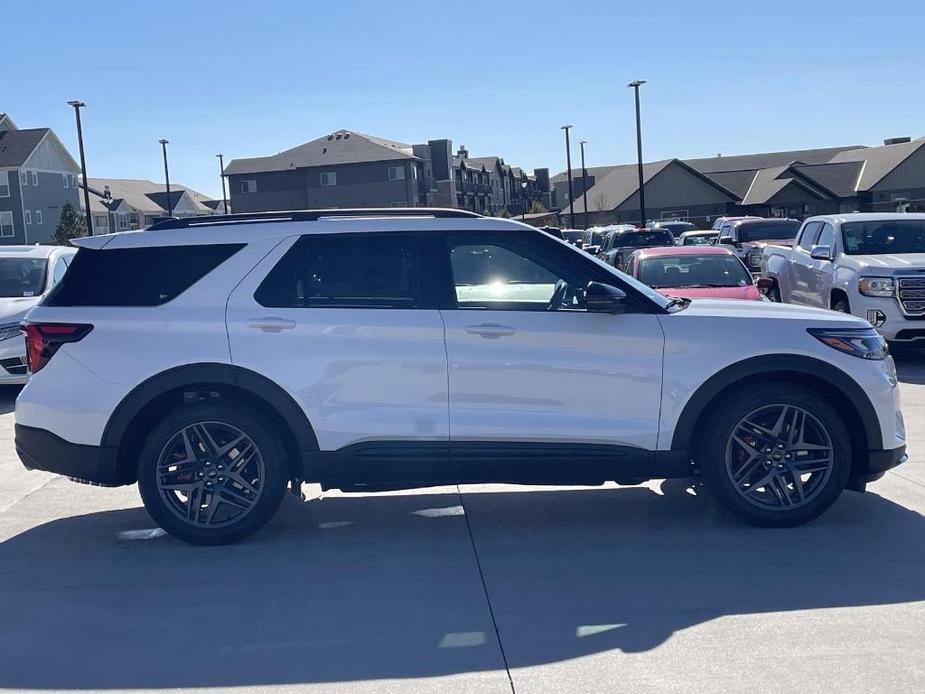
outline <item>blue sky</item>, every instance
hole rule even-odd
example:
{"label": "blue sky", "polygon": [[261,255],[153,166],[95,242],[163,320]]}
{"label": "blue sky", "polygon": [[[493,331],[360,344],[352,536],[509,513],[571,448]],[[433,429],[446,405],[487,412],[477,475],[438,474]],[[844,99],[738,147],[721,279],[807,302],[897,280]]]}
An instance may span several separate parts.
{"label": "blue sky", "polygon": [[624,84],[637,77],[650,81],[643,88],[644,153],[647,160],[848,144],[876,144],[886,136],[925,136],[925,52],[922,48],[925,5],[921,0],[886,2],[785,0],[769,3],[691,1],[607,2],[481,2],[354,1],[90,2],[32,0],[9,5],[3,12],[4,69],[0,81],[0,111],[9,111],[20,127],[51,126],[77,157],[73,112],[64,102],[75,97],[85,100],[84,127],[89,176],[163,179],[158,138],[170,139],[171,178],[219,198],[217,151],[231,158],[272,154],[342,127],[411,143],[447,136],[475,156],[500,154],[511,164],[562,170],[566,164],[560,124],[574,123],[573,140],[587,139],[588,166],[635,160],[632,92]]}

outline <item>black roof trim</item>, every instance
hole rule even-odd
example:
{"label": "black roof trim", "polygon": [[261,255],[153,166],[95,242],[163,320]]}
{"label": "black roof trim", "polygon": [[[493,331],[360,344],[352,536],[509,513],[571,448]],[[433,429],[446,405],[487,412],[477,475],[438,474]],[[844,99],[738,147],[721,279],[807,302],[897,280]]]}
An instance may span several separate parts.
{"label": "black roof trim", "polygon": [[218,225],[281,221],[279,222],[317,221],[324,218],[345,217],[372,217],[376,216],[393,217],[473,218],[478,218],[483,216],[466,210],[443,208],[361,208],[349,209],[338,209],[262,212],[166,219],[149,226],[147,231]]}

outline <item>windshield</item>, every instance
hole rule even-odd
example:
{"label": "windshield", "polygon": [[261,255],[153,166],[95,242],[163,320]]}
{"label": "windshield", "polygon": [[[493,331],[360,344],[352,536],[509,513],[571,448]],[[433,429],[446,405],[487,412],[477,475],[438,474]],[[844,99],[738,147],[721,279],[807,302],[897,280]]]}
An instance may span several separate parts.
{"label": "windshield", "polygon": [[611,243],[615,247],[644,247],[667,246],[673,245],[673,237],[669,232],[663,231],[653,231],[649,232],[633,232],[622,234]]}
{"label": "windshield", "polygon": [[659,257],[642,260],[639,267],[639,279],[654,288],[699,287],[737,287],[746,286],[752,283],[751,277],[739,259],[730,255],[681,255],[670,257]]}
{"label": "windshield", "polygon": [[42,294],[44,288],[47,263],[47,258],[0,258],[0,297],[7,298],[13,297],[17,298],[38,296]]}
{"label": "windshield", "polygon": [[762,240],[786,240],[795,238],[801,225],[797,220],[792,222],[770,223],[760,223],[740,225],[738,230],[740,242],[746,242]]}
{"label": "windshield", "polygon": [[683,245],[710,245],[711,241],[716,238],[716,234],[702,234],[700,235],[695,235],[685,236],[683,239]]}
{"label": "windshield", "polygon": [[892,220],[888,221],[858,222],[841,224],[845,253],[853,255],[899,254],[906,253],[925,253],[925,220]]}

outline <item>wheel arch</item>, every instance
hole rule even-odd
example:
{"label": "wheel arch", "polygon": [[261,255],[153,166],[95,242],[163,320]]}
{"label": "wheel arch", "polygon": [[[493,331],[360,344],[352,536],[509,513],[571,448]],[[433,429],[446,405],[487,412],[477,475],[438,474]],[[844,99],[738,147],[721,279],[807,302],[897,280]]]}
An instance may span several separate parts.
{"label": "wheel arch", "polygon": [[837,286],[833,286],[830,291],[829,308],[833,308],[840,299],[844,299],[849,307],[851,306],[850,300],[847,292],[844,288]]}
{"label": "wheel arch", "polygon": [[293,468],[293,477],[301,477],[311,453],[318,450],[317,437],[307,417],[292,397],[278,385],[260,374],[234,365],[215,363],[202,363],[176,367],[154,375],[137,386],[125,396],[112,413],[103,432],[101,446],[115,451],[117,473],[120,481],[127,484],[135,481],[138,451],[143,443],[149,424],[168,410],[190,401],[216,396],[245,400],[272,423],[280,435]]}
{"label": "wheel arch", "polygon": [[670,450],[694,452],[701,420],[729,389],[747,385],[757,387],[763,382],[788,382],[810,389],[826,398],[845,414],[847,425],[851,434],[855,465],[861,468],[865,465],[868,451],[883,448],[882,435],[876,410],[861,386],[843,371],[819,359],[800,355],[765,355],[750,358],[726,367],[706,380],[687,401],[677,421]]}

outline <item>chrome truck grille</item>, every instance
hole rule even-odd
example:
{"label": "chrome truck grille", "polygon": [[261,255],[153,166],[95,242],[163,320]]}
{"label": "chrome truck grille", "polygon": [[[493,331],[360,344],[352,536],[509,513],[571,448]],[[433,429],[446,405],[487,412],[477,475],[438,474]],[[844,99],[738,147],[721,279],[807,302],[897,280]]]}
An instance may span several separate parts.
{"label": "chrome truck grille", "polygon": [[899,277],[897,289],[898,297],[902,310],[906,315],[915,316],[925,314],[925,277]]}

